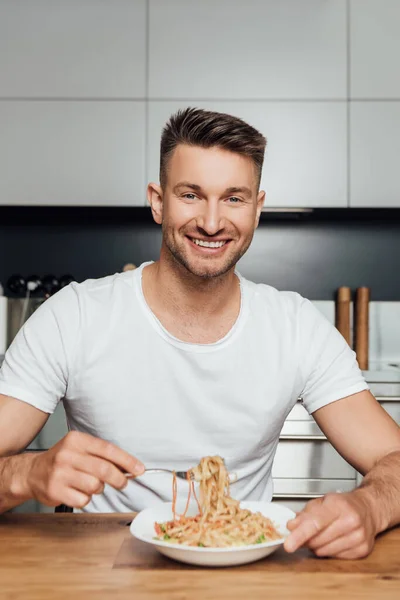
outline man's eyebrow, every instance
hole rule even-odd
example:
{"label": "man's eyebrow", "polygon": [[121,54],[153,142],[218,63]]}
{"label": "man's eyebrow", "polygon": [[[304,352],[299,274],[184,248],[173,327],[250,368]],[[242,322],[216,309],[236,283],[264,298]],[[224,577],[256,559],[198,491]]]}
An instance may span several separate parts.
{"label": "man's eyebrow", "polygon": [[252,195],[252,193],[250,189],[246,187],[230,187],[225,190],[224,194],[229,195],[227,194],[241,193],[247,196],[247,197],[251,197]]}
{"label": "man's eyebrow", "polygon": [[[251,198],[252,194],[251,190],[247,187],[229,187],[224,191],[223,195],[228,195],[237,193],[241,193],[250,198]],[[178,190],[179,188],[183,187],[191,189],[200,193],[202,190],[201,186],[197,184],[191,183],[187,181],[182,181],[175,185],[173,189],[174,192]]]}
{"label": "man's eyebrow", "polygon": [[195,191],[201,191],[201,186],[197,184],[192,183],[185,181],[181,181],[183,182],[180,182],[174,186],[173,191],[175,191],[182,187],[189,188]]}

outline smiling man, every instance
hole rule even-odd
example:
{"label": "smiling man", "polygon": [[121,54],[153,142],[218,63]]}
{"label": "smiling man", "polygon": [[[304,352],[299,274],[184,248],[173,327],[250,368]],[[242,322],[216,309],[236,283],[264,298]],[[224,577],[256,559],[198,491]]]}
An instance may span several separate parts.
{"label": "smiling man", "polygon": [[[400,429],[370,394],[350,348],[335,328],[322,317],[309,301],[295,294],[245,280],[234,267],[249,247],[259,220],[265,194],[259,189],[266,139],[250,125],[232,116],[189,108],[171,117],[163,132],[161,143],[160,184],[149,183],[148,196],[155,221],[162,226],[163,237],[159,260],[129,272],[69,286],[45,302],[23,327],[8,351],[0,375],[0,485],[0,512],[33,497],[53,507],[62,502],[76,508],[98,512],[139,510],[171,498],[171,478],[144,474],[144,466],[183,470],[197,464],[201,456],[219,454],[239,477],[231,492],[237,499],[270,500],[272,495],[271,469],[283,423],[299,397],[336,449],[365,476],[362,486],[347,494],[331,494],[312,502],[288,525],[292,531],[284,547],[292,552],[305,543],[319,555],[354,559],[369,554],[377,533],[400,521]],[[62,399],[72,432],[43,454],[22,453]],[[137,479],[128,481],[123,472],[135,473]],[[185,497],[188,489],[183,481],[180,493]]]}

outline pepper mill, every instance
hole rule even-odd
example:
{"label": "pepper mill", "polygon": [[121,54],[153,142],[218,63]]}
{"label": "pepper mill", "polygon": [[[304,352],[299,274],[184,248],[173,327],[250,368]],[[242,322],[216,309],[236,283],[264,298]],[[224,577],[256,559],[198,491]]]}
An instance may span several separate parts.
{"label": "pepper mill", "polygon": [[336,310],[335,319],[335,323],[336,327],[342,335],[348,344],[351,345],[350,311],[351,296],[351,292],[350,287],[343,287],[338,288],[337,295]]}
{"label": "pepper mill", "polygon": [[361,287],[356,290],[355,313],[355,317],[354,321],[355,325],[355,343],[354,347],[359,365],[361,370],[368,370],[369,364],[369,312],[370,290],[366,287]]}

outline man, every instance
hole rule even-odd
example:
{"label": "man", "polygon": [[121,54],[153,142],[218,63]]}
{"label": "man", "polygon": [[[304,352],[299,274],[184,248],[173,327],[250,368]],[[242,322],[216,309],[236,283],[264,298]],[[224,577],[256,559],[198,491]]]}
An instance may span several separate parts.
{"label": "man", "polygon": [[[219,454],[238,478],[231,491],[237,499],[270,499],[272,494],[271,468],[283,422],[299,397],[336,449],[366,477],[360,488],[348,494],[331,494],[312,502],[288,525],[292,532],[284,545],[289,552],[307,543],[318,555],[357,559],[370,553],[376,534],[400,521],[400,429],[370,394],[352,352],[338,332],[303,297],[246,281],[234,268],[248,248],[257,226],[265,195],[259,188],[265,145],[265,138],[245,122],[231,116],[189,108],[174,115],[163,131],[161,145],[160,185],[149,183],[148,196],[155,222],[162,225],[163,239],[159,260],[128,272],[69,286],[43,304],[20,331],[6,355],[0,378],[0,512],[7,510],[31,497],[52,506],[62,503],[89,511],[131,511],[171,498],[171,477],[145,474],[144,466],[183,470],[198,463],[201,456]],[[21,454],[54,410],[62,398],[71,433],[43,454]],[[138,475],[128,482],[126,472]]]}

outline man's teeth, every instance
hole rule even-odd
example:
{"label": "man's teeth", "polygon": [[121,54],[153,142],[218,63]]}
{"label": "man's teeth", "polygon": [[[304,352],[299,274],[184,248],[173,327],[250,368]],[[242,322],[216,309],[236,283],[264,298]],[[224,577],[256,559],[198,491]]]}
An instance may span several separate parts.
{"label": "man's teeth", "polygon": [[214,248],[219,248],[223,246],[226,242],[227,241],[210,241],[210,242],[193,238],[192,237],[192,241],[196,244],[200,246]]}

